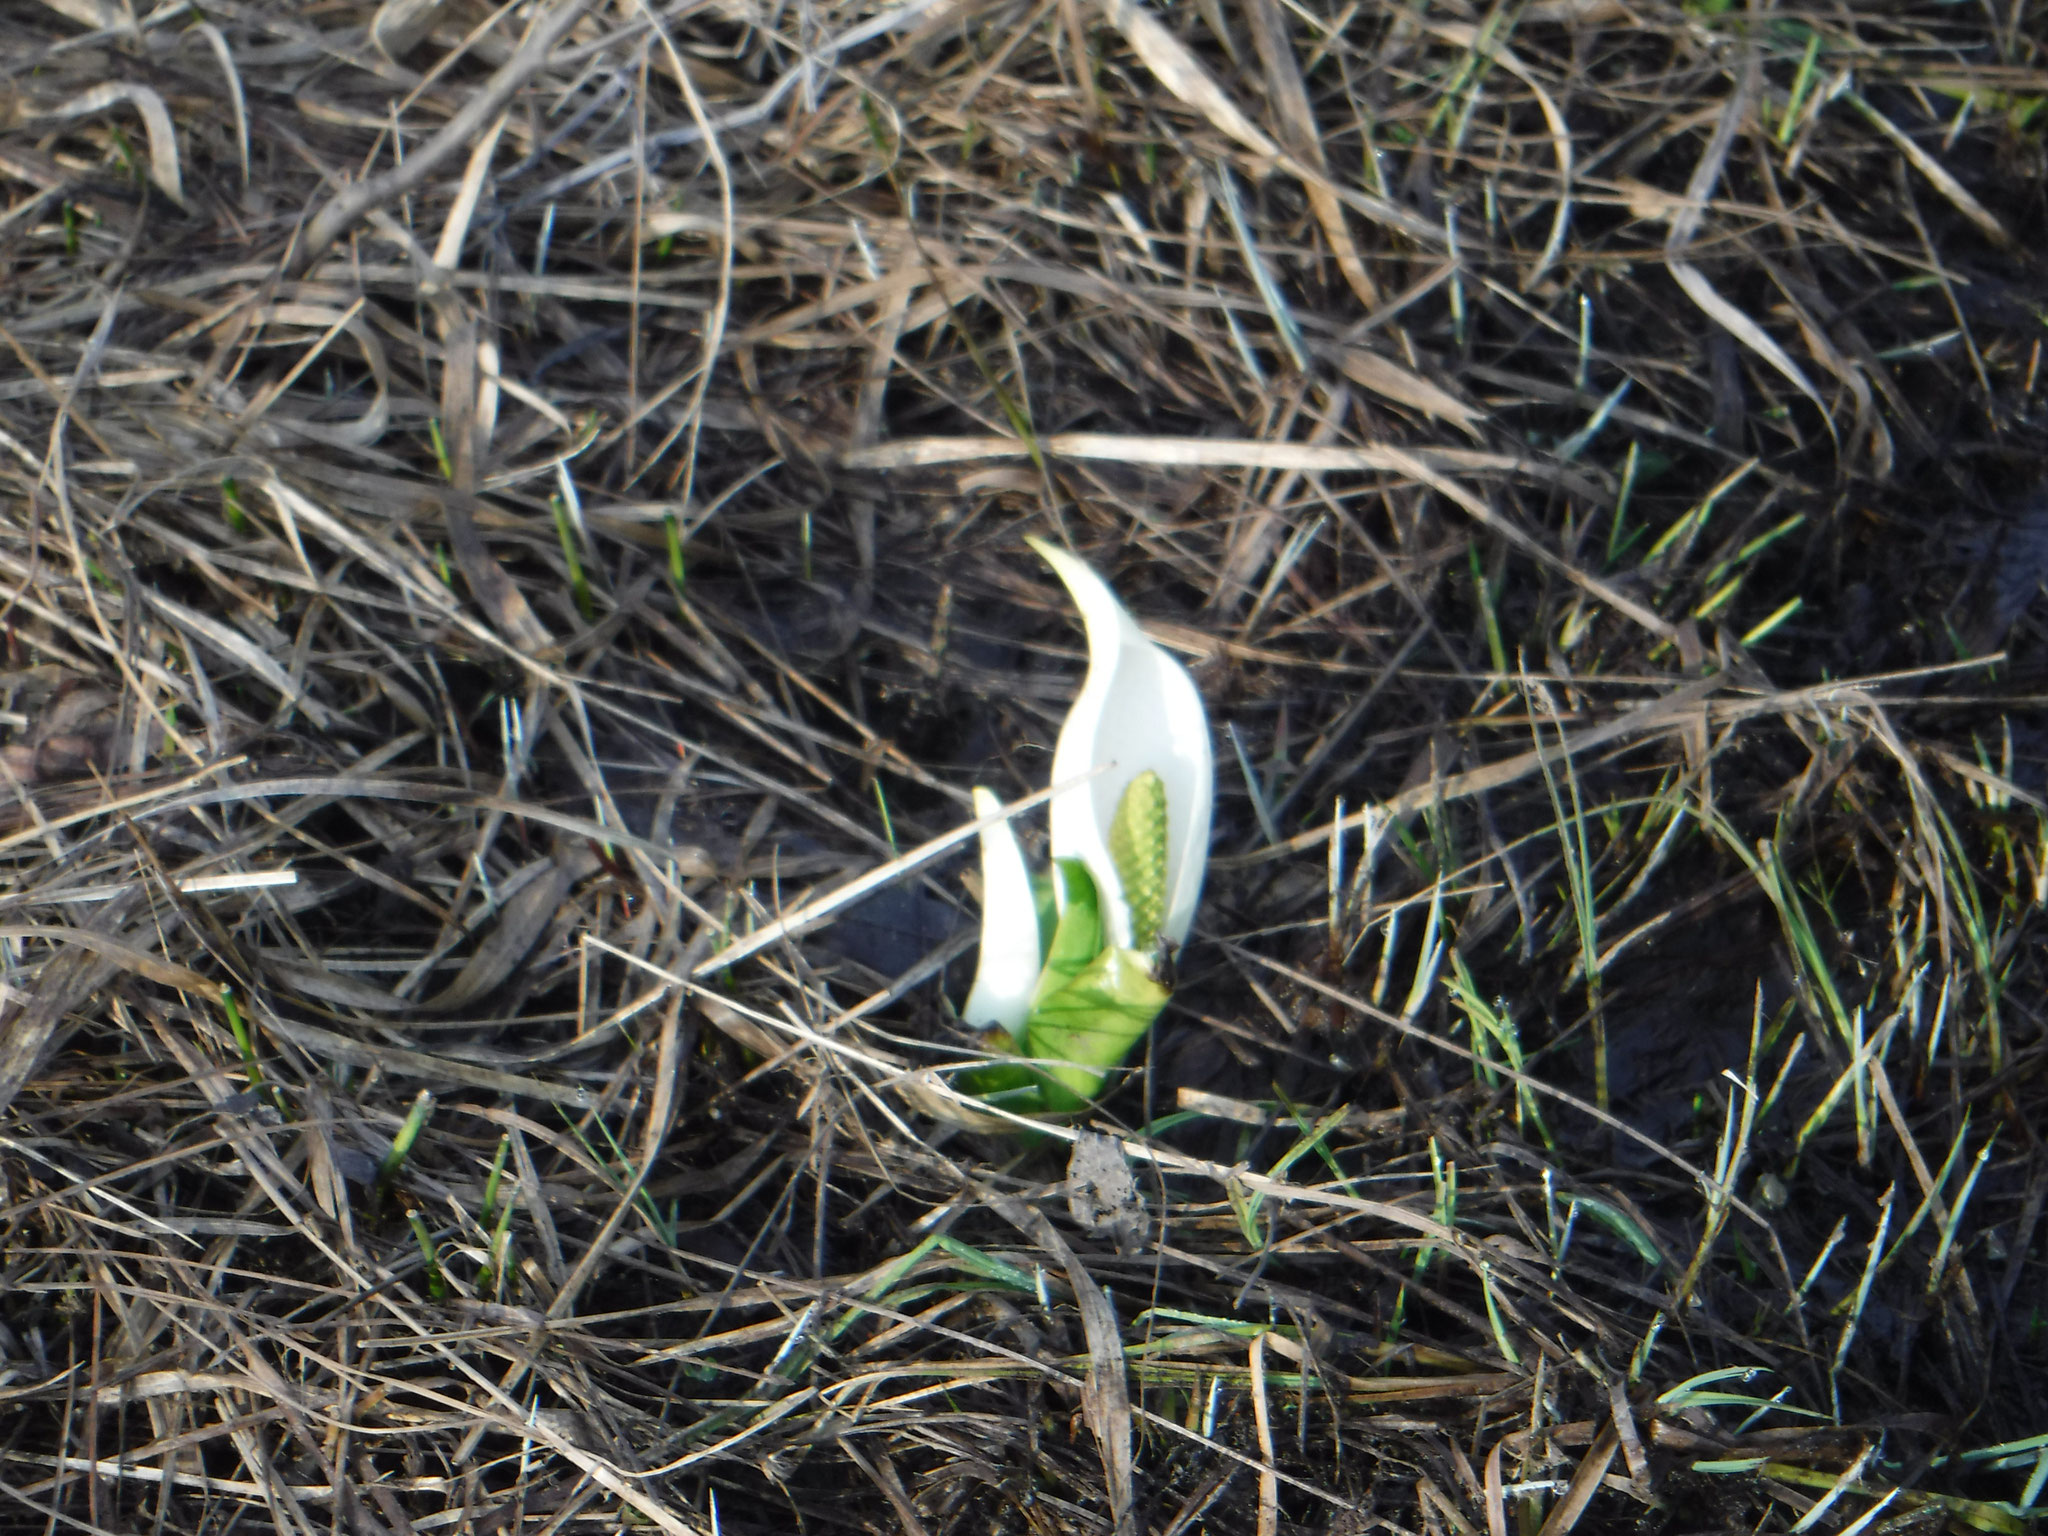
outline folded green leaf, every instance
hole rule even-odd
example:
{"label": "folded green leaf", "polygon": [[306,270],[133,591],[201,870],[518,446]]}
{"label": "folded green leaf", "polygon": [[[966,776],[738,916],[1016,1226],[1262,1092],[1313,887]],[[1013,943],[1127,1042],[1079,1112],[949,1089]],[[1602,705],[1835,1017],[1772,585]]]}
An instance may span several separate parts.
{"label": "folded green leaf", "polygon": [[[1059,860],[1050,879],[1035,883],[1045,961],[1016,1045],[1022,1055],[1035,1057],[1044,1054],[1032,1044],[1029,1020],[1045,1000],[1076,980],[1104,949],[1098,892],[1085,866],[1078,860]],[[1021,1062],[1006,1062],[979,1069],[967,1078],[965,1085],[974,1094],[1019,1113],[1037,1113],[1048,1107],[1041,1090],[1050,1086],[1041,1072]],[[1065,908],[1058,911],[1054,894],[1056,883],[1064,886]]]}
{"label": "folded green leaf", "polygon": [[1099,1094],[1109,1073],[1122,1062],[1164,1008],[1170,992],[1153,977],[1145,957],[1129,950],[1107,949],[1066,986],[1037,1004],[1027,1024],[1027,1051],[1045,1066],[1047,1107],[1057,1110],[1079,1110]]}
{"label": "folded green leaf", "polygon": [[965,1086],[990,1102],[1023,1113],[1071,1113],[1085,1108],[1162,1011],[1170,993],[1153,975],[1148,958],[1133,951],[1104,946],[1098,894],[1086,867],[1077,860],[1061,860],[1055,872],[1064,887],[1065,905],[1049,943],[1045,967],[1024,1028],[1023,1053],[1030,1061],[1000,1063],[973,1073]]}
{"label": "folded green leaf", "polygon": [[1050,953],[1053,943],[1059,917],[1055,882],[1051,876],[1041,871],[1033,874],[1032,883],[1038,927],[1041,954]]}
{"label": "folded green leaf", "polygon": [[1067,984],[1101,953],[1104,946],[1100,901],[1097,888],[1085,865],[1078,860],[1063,859],[1056,862],[1054,879],[1063,887],[1064,909],[1059,911],[1051,939],[1045,946],[1046,958],[1032,1005],[1034,1012],[1047,997]]}
{"label": "folded green leaf", "polygon": [[1163,1009],[1170,992],[1154,977],[1148,958],[1130,950],[1102,946],[1100,913],[1092,880],[1079,861],[1062,860],[1058,867],[1067,898],[1025,1029],[1025,1053],[1041,1063],[1043,1102],[1049,1110],[1071,1112],[1085,1107]]}

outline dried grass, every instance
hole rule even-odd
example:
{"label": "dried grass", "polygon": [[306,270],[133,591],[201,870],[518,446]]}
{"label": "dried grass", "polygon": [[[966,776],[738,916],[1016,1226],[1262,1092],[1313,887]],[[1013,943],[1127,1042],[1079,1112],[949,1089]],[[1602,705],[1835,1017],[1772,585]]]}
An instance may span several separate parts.
{"label": "dried grass", "polygon": [[[48,0],[0,9],[0,344],[4,713],[0,1526],[10,1530],[1159,1532],[2023,1531],[2044,1505],[2041,908],[2048,903],[2042,640],[2043,30],[2026,6],[1840,4],[1826,11],[1566,0],[1500,6],[921,0],[886,8],[604,1],[166,5]],[[1072,623],[1021,539],[1036,530],[1088,553],[1197,673],[1228,741],[1207,910],[1148,1054],[1088,1125],[974,1130],[951,1073],[979,1055],[950,1017],[970,946],[969,787],[1036,788],[1078,660]]]}

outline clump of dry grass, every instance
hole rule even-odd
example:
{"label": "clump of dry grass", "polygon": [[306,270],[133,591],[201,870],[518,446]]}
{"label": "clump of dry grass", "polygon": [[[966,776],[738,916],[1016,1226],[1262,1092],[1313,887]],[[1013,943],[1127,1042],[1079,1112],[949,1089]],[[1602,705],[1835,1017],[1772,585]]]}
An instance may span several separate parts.
{"label": "clump of dry grass", "polygon": [[[1557,0],[1510,6],[1015,3],[172,5],[55,0],[7,9],[0,210],[6,857],[0,1503],[8,1528],[122,1530],[1148,1532],[2023,1529],[2043,1504],[2040,910],[2048,896],[2040,686],[2043,37],[2025,8],[1843,4],[1824,14]],[[970,785],[1037,786],[1079,650],[1025,531],[1083,550],[1197,670],[1226,739],[1210,903],[1149,1053],[1088,1125],[983,1137],[945,1122],[971,903],[958,878]]]}

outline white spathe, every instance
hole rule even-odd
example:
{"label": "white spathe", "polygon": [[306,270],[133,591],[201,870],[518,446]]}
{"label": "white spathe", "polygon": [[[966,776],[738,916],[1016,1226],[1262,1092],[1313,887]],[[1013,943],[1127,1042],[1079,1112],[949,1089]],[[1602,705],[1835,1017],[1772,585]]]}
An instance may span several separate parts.
{"label": "white spathe", "polygon": [[1109,829],[1127,785],[1148,768],[1164,783],[1168,817],[1167,896],[1161,934],[1177,946],[1185,942],[1199,901],[1210,837],[1214,783],[1213,756],[1205,708],[1191,676],[1182,665],[1146,636],[1106,582],[1084,561],[1036,537],[1028,541],[1062,579],[1082,614],[1090,655],[1088,674],[1057,740],[1052,772],[1055,785],[1105,766],[1109,770],[1054,796],[1050,803],[1051,857],[1081,859],[1100,894],[1109,943],[1127,949],[1132,939],[1130,914],[1108,846]]}
{"label": "white spathe", "polygon": [[[982,931],[976,977],[960,1017],[974,1028],[1002,1030],[1020,1042],[1043,964],[1035,898],[1031,879],[1011,821],[1006,819],[984,828],[980,835],[982,895]],[[978,819],[1001,814],[1004,808],[999,798],[984,788],[973,790],[973,803]]]}

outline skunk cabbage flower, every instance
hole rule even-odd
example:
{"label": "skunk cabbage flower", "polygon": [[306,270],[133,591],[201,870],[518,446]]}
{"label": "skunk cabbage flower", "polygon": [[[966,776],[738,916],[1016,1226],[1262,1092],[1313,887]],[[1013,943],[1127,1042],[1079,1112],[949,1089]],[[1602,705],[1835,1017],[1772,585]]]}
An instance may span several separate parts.
{"label": "skunk cabbage flower", "polygon": [[[1050,801],[1053,878],[1035,886],[1009,822],[996,823],[981,833],[983,924],[979,968],[962,1017],[972,1026],[1003,1030],[1009,1045],[1033,1064],[992,1068],[977,1081],[985,1095],[1023,1109],[1070,1111],[1084,1107],[1158,1016],[1169,995],[1162,979],[1168,950],[1185,942],[1199,899],[1212,820],[1213,760],[1204,706],[1187,670],[1146,637],[1106,583],[1085,562],[1035,538],[1031,543],[1056,571],[1081,610],[1091,655],[1087,677],[1057,740],[1053,782],[1080,779]],[[995,796],[977,788],[974,807],[984,818],[1002,809]]]}
{"label": "skunk cabbage flower", "polygon": [[[1084,618],[1090,657],[1088,674],[1057,740],[1052,772],[1055,784],[1108,764],[1110,770],[1053,798],[1050,809],[1052,857],[1081,859],[1096,884],[1111,944],[1149,951],[1161,937],[1176,946],[1185,942],[1199,899],[1210,837],[1214,770],[1206,711],[1188,671],[1144,634],[1104,580],[1085,561],[1036,538],[1031,543],[1065,584]],[[1111,841],[1118,810],[1133,782],[1149,771],[1163,788],[1165,872],[1156,896],[1149,877],[1134,891],[1135,873],[1121,870]],[[1142,812],[1156,813],[1156,797],[1149,788],[1139,792],[1155,802]]]}

